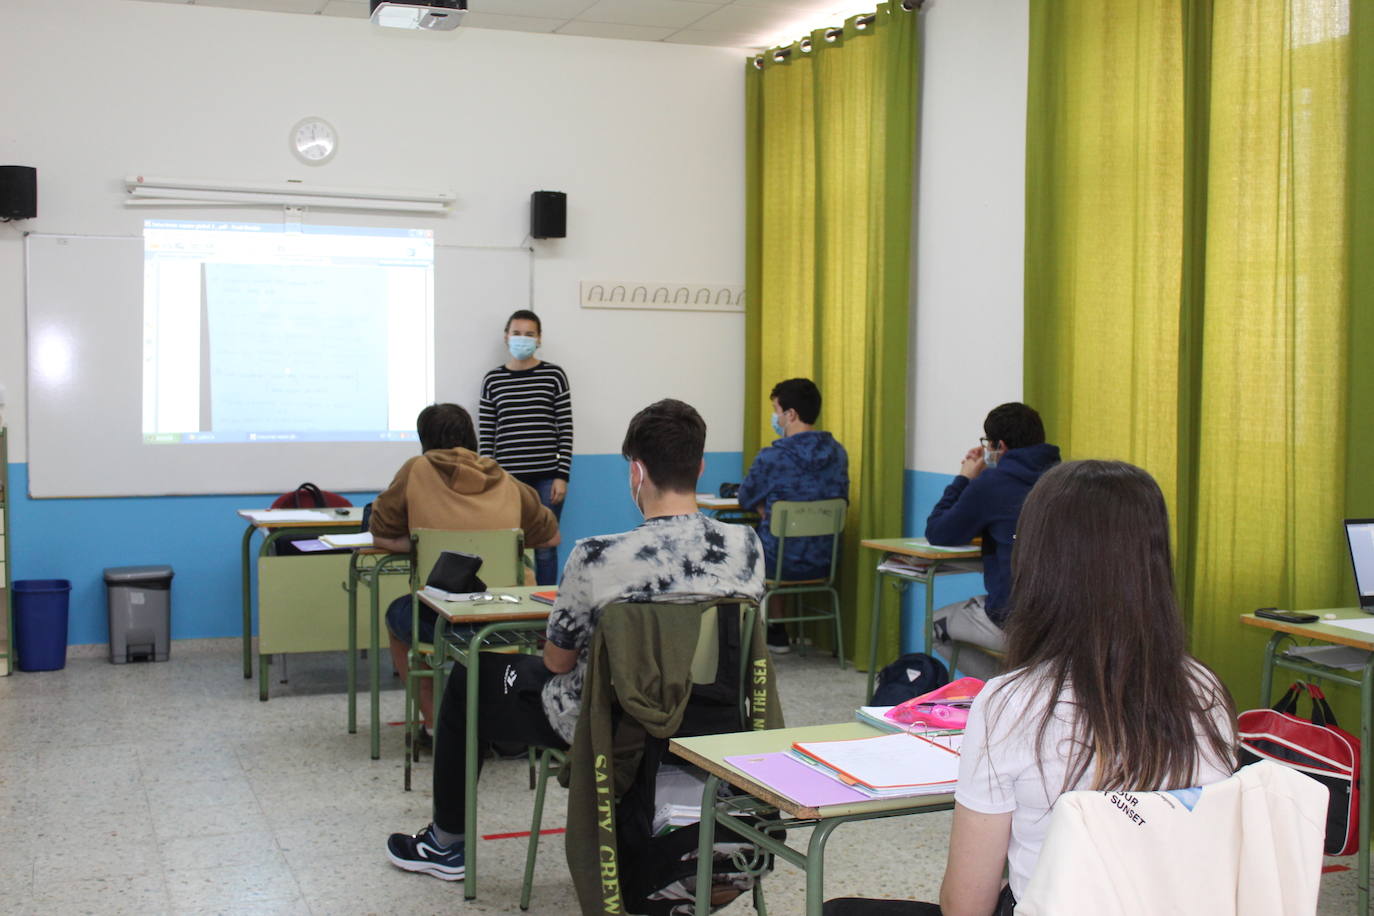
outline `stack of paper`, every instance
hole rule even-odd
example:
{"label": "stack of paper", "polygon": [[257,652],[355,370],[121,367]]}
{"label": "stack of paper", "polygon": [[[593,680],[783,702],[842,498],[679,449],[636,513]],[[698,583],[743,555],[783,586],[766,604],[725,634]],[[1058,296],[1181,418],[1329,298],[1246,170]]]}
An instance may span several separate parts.
{"label": "stack of paper", "polygon": [[954,545],[933,545],[925,537],[906,539],[905,544],[910,547],[932,552],[943,553],[966,553],[979,551],[979,546],[974,544]]}
{"label": "stack of paper", "polygon": [[653,835],[658,835],[674,828],[699,822],[701,815],[701,801],[706,777],[697,767],[687,768],[665,763],[659,769],[655,779],[655,813],[651,827]]}
{"label": "stack of paper", "polygon": [[930,566],[931,561],[902,554],[888,554],[882,563],[877,567],[879,571],[906,575],[921,576],[926,574]]}
{"label": "stack of paper", "polygon": [[337,534],[322,534],[319,540],[333,548],[367,548],[373,546],[373,538],[371,532],[358,532],[360,533]]}
{"label": "stack of paper", "polygon": [[867,796],[877,798],[935,794],[951,791],[957,781],[962,733],[929,738],[902,732],[877,737],[836,741],[794,743],[790,753],[797,759]]}
{"label": "stack of paper", "polygon": [[281,523],[320,522],[337,521],[343,518],[330,510],[310,510],[262,510],[242,511],[238,514],[258,523]]}
{"label": "stack of paper", "polygon": [[926,736],[955,734],[961,731],[956,729],[933,729],[929,726],[920,723],[904,724],[887,717],[887,713],[896,707],[890,706],[877,707],[873,706],[865,706],[856,710],[855,716],[857,720],[864,723],[889,732],[904,732]]}

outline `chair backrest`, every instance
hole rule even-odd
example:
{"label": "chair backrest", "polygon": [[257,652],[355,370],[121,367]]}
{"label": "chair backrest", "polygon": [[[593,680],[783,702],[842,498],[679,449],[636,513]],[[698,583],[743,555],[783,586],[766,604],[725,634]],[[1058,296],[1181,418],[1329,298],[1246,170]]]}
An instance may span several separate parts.
{"label": "chair backrest", "polygon": [[1016,916],[1044,916],[1048,914],[1115,914],[1180,912],[1218,914],[1316,913],[1329,792],[1318,781],[1290,768],[1266,761],[1242,768],[1236,775],[1204,787],[1165,791],[1131,792],[1075,791],[1062,794],[1054,805],[1049,831],[1032,876],[1017,900]]}
{"label": "chair backrest", "polygon": [[[758,611],[757,605],[748,599],[731,598],[671,605],[682,614],[699,614],[696,644],[691,663],[692,694],[684,720],[684,733],[696,732],[712,721],[711,708],[718,710],[727,704],[738,708],[738,722],[732,722],[728,730],[746,728],[749,721],[750,703],[748,672],[750,646]],[[603,608],[598,627],[628,608],[636,607],[634,603],[616,603]],[[730,662],[734,664],[727,670],[721,666]],[[654,602],[665,606],[669,602]]]}
{"label": "chair backrest", "polygon": [[416,560],[413,566],[413,580],[416,588],[423,583],[442,551],[447,550],[482,556],[483,562],[478,574],[489,587],[502,587],[522,585],[524,580],[522,559],[523,549],[523,531],[518,528],[470,531],[422,528],[412,530],[412,540],[415,544]]}
{"label": "chair backrest", "polygon": [[773,503],[770,512],[769,530],[778,540],[776,569],[772,572],[775,579],[782,579],[786,539],[800,537],[832,536],[832,543],[828,578],[834,579],[837,558],[847,510],[847,503],[845,499],[835,498],[815,501],[800,501],[780,500]]}
{"label": "chair backrest", "polygon": [[815,501],[800,501],[780,500],[775,502],[770,509],[770,531],[777,538],[838,535],[843,532],[847,503],[844,499],[835,498]]}

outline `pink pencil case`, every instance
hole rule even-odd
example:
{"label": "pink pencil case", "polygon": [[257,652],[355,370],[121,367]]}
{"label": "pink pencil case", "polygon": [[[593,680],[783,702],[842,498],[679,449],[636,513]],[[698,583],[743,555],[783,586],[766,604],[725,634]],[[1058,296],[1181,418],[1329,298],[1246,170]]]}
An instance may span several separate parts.
{"label": "pink pencil case", "polygon": [[935,729],[962,729],[966,727],[969,710],[973,699],[985,684],[981,679],[965,677],[898,705],[885,714],[887,718],[904,725],[919,725]]}

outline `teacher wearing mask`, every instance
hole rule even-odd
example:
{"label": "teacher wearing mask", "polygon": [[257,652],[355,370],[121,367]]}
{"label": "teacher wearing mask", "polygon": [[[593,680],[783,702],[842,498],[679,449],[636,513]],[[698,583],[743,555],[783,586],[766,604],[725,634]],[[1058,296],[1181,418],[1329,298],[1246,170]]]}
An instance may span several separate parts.
{"label": "teacher wearing mask", "polygon": [[[492,457],[511,475],[536,489],[542,503],[559,517],[565,499],[570,472],[573,438],[573,425],[570,386],[562,368],[534,356],[541,343],[542,323],[533,310],[516,310],[506,321],[504,336],[510,358],[504,364],[487,372],[483,380],[479,405],[479,454]],[[556,586],[559,572],[556,547],[535,550],[537,584]]]}

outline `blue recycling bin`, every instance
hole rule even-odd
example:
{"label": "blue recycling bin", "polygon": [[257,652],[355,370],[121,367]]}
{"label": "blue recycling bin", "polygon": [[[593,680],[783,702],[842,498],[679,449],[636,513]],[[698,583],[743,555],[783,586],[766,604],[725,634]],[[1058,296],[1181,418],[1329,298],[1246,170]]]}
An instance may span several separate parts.
{"label": "blue recycling bin", "polygon": [[62,669],[65,665],[68,628],[68,613],[71,582],[64,579],[13,580],[13,593],[15,624],[15,641],[18,652],[18,666],[21,671],[45,671]]}

